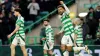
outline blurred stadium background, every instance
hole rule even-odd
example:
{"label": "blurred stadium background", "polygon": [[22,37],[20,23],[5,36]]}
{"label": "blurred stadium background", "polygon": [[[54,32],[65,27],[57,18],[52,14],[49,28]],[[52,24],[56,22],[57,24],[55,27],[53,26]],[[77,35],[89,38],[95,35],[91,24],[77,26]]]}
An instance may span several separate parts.
{"label": "blurred stadium background", "polygon": [[[61,0],[37,0],[35,1],[39,4],[40,10],[38,10],[38,13],[34,20],[30,19],[29,9],[27,9],[27,7],[31,1],[32,0],[0,0],[1,1],[0,6],[0,15],[4,15],[5,19],[5,21],[3,20],[5,23],[5,24],[1,22],[0,23],[0,32],[1,30],[0,35],[0,56],[10,56],[10,52],[9,41],[7,38],[7,36],[10,32],[11,34],[12,29],[14,29],[14,24],[16,23],[14,23],[16,19],[16,18],[11,16],[13,16],[12,10],[11,12],[12,8],[12,7],[16,8],[18,7],[22,9],[22,15],[25,19],[25,27],[26,37],[26,41],[27,51],[29,56],[42,56],[43,45],[43,41],[41,41],[41,38],[43,38],[43,35],[40,35],[44,32],[41,33],[43,26],[42,21],[45,19],[49,19],[50,21],[50,23],[54,30],[55,34],[60,31],[61,27],[61,22],[60,24],[59,18],[57,12],[57,6],[59,5],[59,1]],[[69,8],[71,12],[70,14],[71,18],[72,19],[76,18],[80,13],[87,13],[89,12],[89,8],[92,7],[96,11],[98,5],[99,7],[100,3],[100,0],[63,0],[65,3]],[[91,50],[91,54],[92,52],[93,56],[100,56],[99,51],[100,53],[100,48],[99,43],[100,45],[100,39],[96,38],[98,37],[92,38],[91,39],[91,35],[88,34],[87,36],[89,36],[84,40],[84,44],[89,45],[89,46]],[[54,52],[57,53],[58,56],[62,56],[61,55],[59,47],[61,38],[63,34],[59,36],[55,36],[55,45]],[[19,48],[20,47],[15,48],[18,49],[15,51],[19,52],[15,55],[17,56],[21,56],[23,55],[19,53],[22,53]],[[88,55],[83,51],[81,52],[83,52],[85,56],[90,56]],[[86,23],[86,17],[81,17],[84,18],[84,22]],[[2,20],[1,18],[3,17],[0,17],[0,20]],[[100,12],[99,15],[97,16],[100,16]],[[69,55],[71,56],[71,54]],[[13,6],[14,5],[16,6]]]}

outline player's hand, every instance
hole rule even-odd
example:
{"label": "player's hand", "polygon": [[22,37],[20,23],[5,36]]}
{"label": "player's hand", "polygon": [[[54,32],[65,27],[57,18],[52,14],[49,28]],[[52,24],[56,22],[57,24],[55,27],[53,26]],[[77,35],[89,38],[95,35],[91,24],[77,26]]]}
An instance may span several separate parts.
{"label": "player's hand", "polygon": [[64,4],[64,2],[62,1],[60,1],[60,4]]}
{"label": "player's hand", "polygon": [[13,34],[10,34],[6,37],[10,38],[12,35]]}
{"label": "player's hand", "polygon": [[42,38],[42,40],[46,40],[46,38]]}

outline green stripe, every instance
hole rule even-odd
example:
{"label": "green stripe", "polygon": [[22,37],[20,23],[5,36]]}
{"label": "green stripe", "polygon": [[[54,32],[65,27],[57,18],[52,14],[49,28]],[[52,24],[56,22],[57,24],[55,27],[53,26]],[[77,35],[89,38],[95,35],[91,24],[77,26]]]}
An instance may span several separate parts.
{"label": "green stripe", "polygon": [[62,22],[67,19],[71,17],[64,15],[63,16],[61,20]]}
{"label": "green stripe", "polygon": [[49,50],[49,46],[46,40],[47,49],[48,48]]}

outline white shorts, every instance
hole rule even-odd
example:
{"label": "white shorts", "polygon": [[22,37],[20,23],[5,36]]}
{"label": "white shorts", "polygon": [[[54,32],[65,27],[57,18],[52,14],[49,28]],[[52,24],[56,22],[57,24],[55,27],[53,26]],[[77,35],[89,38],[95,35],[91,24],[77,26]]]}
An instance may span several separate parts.
{"label": "white shorts", "polygon": [[[12,44],[16,46],[17,45],[19,44],[21,46],[25,46],[25,41],[20,38],[22,37],[16,37],[16,35],[12,42]],[[25,36],[23,36],[23,39],[25,39]]]}
{"label": "white shorts", "polygon": [[52,50],[54,46],[54,42],[53,44],[52,42],[50,46],[49,42],[45,42],[44,47],[43,49],[46,50]]}
{"label": "white shorts", "polygon": [[[72,40],[73,38],[74,41],[74,33],[73,33],[70,35],[65,36],[65,35],[62,37],[61,44],[68,46],[73,46],[74,44]],[[72,39],[70,38],[72,37]]]}

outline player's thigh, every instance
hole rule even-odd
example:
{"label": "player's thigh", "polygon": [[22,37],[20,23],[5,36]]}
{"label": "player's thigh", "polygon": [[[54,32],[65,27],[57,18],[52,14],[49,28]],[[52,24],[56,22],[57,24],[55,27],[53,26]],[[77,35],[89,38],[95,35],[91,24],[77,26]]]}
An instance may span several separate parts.
{"label": "player's thigh", "polygon": [[61,49],[62,51],[66,50],[66,45],[65,44],[61,44]]}
{"label": "player's thigh", "polygon": [[72,46],[66,46],[67,51],[72,51]]}
{"label": "player's thigh", "polygon": [[52,50],[54,47],[54,43],[51,43],[49,50]]}
{"label": "player's thigh", "polygon": [[67,37],[67,41],[66,46],[73,46],[74,44],[74,34],[69,35]]}
{"label": "player's thigh", "polygon": [[19,45],[21,46],[25,46],[25,38],[24,36],[22,40],[21,36],[19,39],[20,39]]}
{"label": "player's thigh", "polygon": [[26,47],[24,46],[20,46],[22,51],[26,51]]}
{"label": "player's thigh", "polygon": [[49,47],[46,45],[48,45],[45,41],[43,49],[45,50],[49,50]]}
{"label": "player's thigh", "polygon": [[44,54],[47,54],[47,50],[43,49],[45,50],[43,50]]}
{"label": "player's thigh", "polygon": [[16,45],[12,44],[11,43],[10,49],[11,47],[11,50],[15,49]]}
{"label": "player's thigh", "polygon": [[70,34],[72,35],[67,36],[67,41],[66,48],[68,51],[72,51],[72,47],[74,44],[74,34]]}
{"label": "player's thigh", "polygon": [[18,40],[16,36],[13,40],[12,39],[11,45],[15,45],[16,46],[18,42]]}
{"label": "player's thigh", "polygon": [[67,41],[67,36],[64,35],[61,40],[61,45],[66,45]]}

